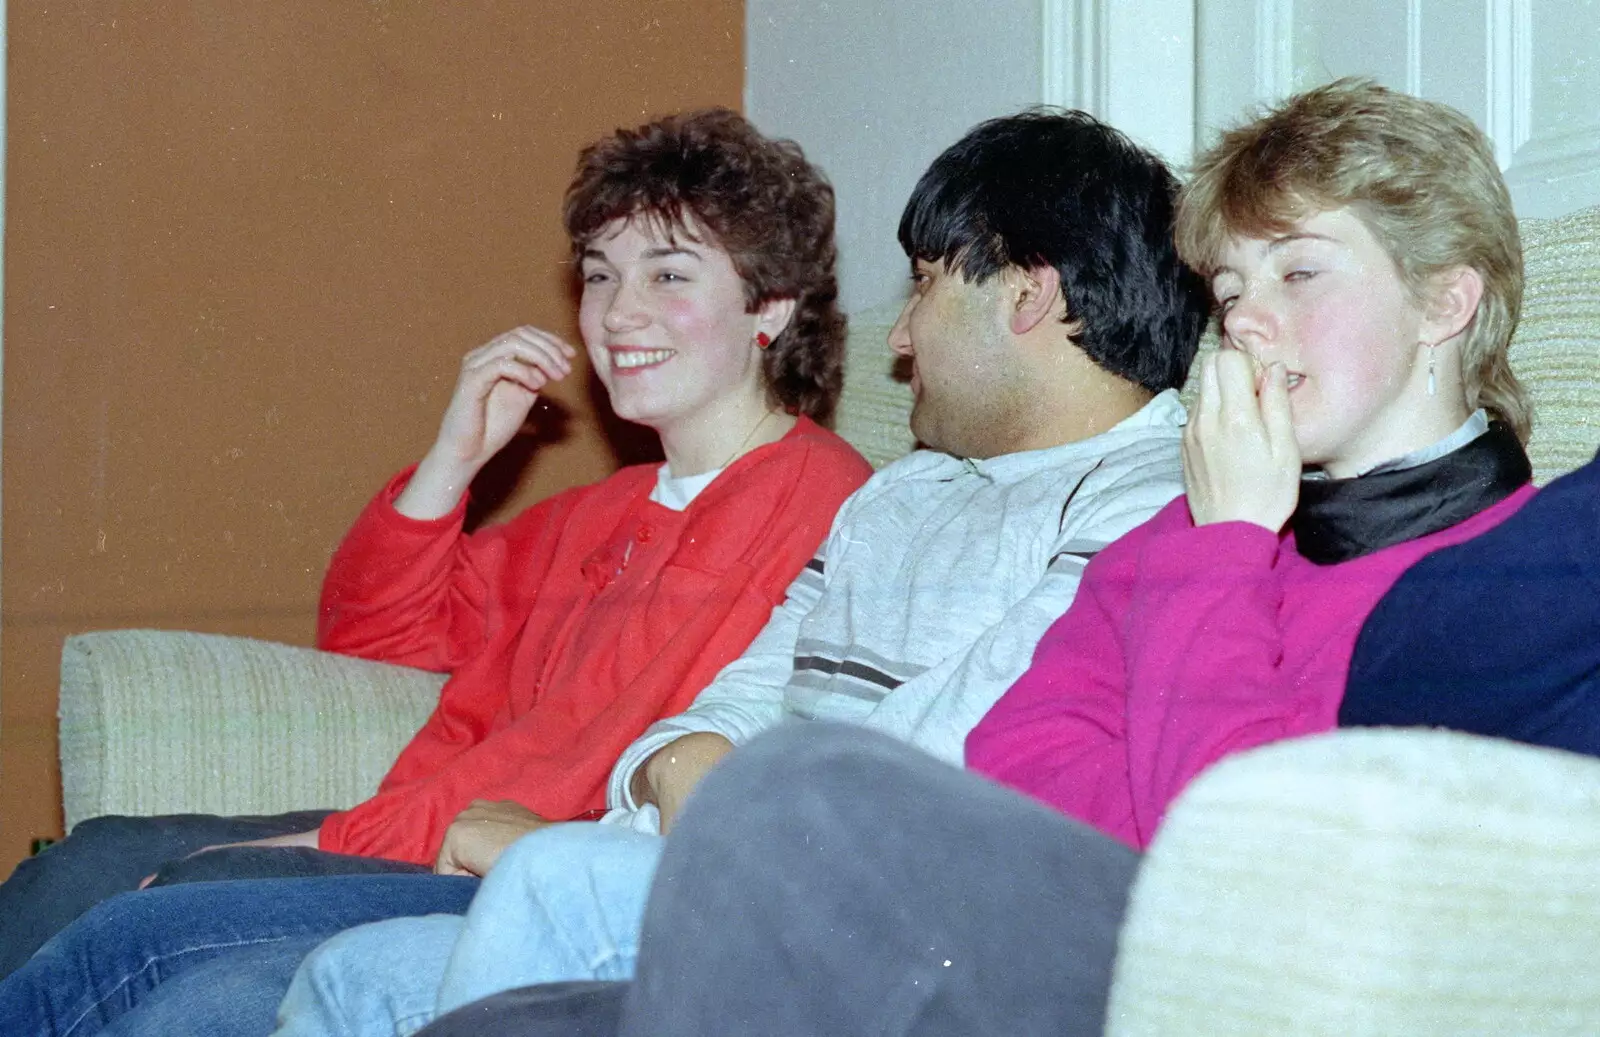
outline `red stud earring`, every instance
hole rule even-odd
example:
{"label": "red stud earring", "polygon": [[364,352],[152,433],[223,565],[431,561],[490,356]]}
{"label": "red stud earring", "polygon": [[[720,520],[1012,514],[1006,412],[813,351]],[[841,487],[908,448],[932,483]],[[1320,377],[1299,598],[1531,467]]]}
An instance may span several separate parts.
{"label": "red stud earring", "polygon": [[766,332],[758,332],[755,337],[755,343],[759,349],[765,350],[770,346],[772,339]]}

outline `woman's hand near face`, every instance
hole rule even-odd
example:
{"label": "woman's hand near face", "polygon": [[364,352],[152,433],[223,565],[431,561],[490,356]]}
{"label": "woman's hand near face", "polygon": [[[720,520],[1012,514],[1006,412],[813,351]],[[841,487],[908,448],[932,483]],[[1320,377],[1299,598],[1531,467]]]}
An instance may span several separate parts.
{"label": "woman's hand near face", "polygon": [[1301,460],[1292,423],[1285,367],[1275,362],[1258,379],[1253,358],[1235,349],[1223,349],[1203,361],[1199,399],[1183,435],[1184,482],[1190,511],[1196,525],[1243,520],[1278,533],[1291,516],[1298,500]]}
{"label": "woman's hand near face", "polygon": [[406,516],[424,520],[441,517],[453,510],[465,489],[485,463],[517,435],[540,392],[549,383],[569,375],[576,350],[554,334],[529,326],[521,326],[501,335],[464,356],[459,377],[435,441],[394,506]]}

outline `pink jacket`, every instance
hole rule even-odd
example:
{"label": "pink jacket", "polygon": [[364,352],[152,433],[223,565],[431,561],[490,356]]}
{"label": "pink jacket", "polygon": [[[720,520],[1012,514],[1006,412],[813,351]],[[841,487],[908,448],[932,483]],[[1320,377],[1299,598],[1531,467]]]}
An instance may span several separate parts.
{"label": "pink jacket", "polygon": [[1139,848],[1147,845],[1170,802],[1201,770],[1230,753],[1334,728],[1355,640],[1368,613],[1404,570],[1430,551],[1472,538],[1511,516],[1535,491],[1527,487],[1451,528],[1336,565],[1319,566],[1298,555],[1293,538],[1242,521],[1195,527],[1183,497],[1102,551],[1088,566],[1073,605],[1044,635],[1028,669],[968,736],[967,765]]}

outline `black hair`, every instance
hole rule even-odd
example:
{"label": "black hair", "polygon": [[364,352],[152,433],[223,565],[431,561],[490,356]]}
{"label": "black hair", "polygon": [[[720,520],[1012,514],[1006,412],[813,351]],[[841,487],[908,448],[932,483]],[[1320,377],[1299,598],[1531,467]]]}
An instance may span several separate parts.
{"label": "black hair", "polygon": [[936,159],[918,182],[902,216],[897,236],[908,257],[957,269],[967,282],[982,282],[1009,266],[1028,268],[1049,265],[1059,271],[1068,321],[1082,324],[1075,341],[1102,368],[1155,392],[1184,383],[1210,309],[1204,281],[1178,258],[1172,235],[1178,182],[1164,163],[1117,131],[1080,111],[1037,108],[980,123]]}

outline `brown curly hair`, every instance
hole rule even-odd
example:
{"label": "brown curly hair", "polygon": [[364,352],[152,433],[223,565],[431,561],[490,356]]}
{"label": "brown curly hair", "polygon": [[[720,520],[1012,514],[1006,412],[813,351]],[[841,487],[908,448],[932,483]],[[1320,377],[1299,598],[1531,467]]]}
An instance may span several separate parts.
{"label": "brown curly hair", "polygon": [[822,422],[830,419],[842,387],[845,317],[838,309],[833,188],[793,141],[767,139],[737,112],[718,108],[664,117],[632,130],[621,129],[584,149],[564,200],[563,221],[576,257],[612,221],[643,217],[690,238],[689,219],[728,254],[744,285],[748,313],[775,299],[795,299],[793,319],[762,354],[768,393],[776,405]]}

